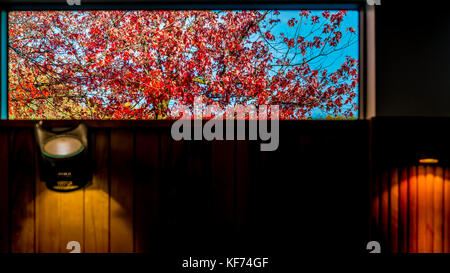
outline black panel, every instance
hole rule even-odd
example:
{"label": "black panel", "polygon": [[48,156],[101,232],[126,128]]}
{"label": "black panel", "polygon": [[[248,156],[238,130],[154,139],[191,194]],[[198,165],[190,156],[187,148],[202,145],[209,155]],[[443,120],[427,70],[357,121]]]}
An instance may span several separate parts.
{"label": "black panel", "polygon": [[448,9],[436,4],[430,3],[417,5],[409,1],[382,1],[381,5],[376,8],[376,27],[377,103],[377,116],[450,116],[450,19],[448,15]]}

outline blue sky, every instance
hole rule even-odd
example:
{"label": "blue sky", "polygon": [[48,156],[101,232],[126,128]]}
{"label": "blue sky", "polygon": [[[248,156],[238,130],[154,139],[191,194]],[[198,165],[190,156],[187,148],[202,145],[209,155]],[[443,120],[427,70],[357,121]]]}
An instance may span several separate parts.
{"label": "blue sky", "polygon": [[[337,70],[343,62],[345,62],[347,55],[359,61],[359,13],[355,10],[348,10],[348,11],[341,25],[341,29],[345,31],[347,28],[352,27],[356,30],[356,35],[344,32],[344,35],[341,44],[346,43],[351,38],[353,43],[348,47],[327,57],[319,58],[318,63],[310,63],[312,69],[319,69],[320,66],[326,67],[329,73],[330,72]],[[280,22],[271,32],[277,37],[282,33],[289,37],[293,37],[294,35],[295,27],[289,27],[287,23],[291,18],[295,18],[299,21],[299,10],[279,10],[280,14],[278,18]],[[312,25],[310,19],[302,21],[303,24],[298,35],[304,36],[311,31],[314,26]],[[311,114],[311,118],[318,119],[323,119],[329,114],[319,109],[314,109]],[[312,16],[318,16],[322,20],[321,14],[325,11],[323,10],[312,10],[309,19]],[[316,32],[309,38],[311,39],[315,36],[320,36],[321,30]],[[357,96],[354,102],[358,102],[359,98]],[[353,114],[357,116],[357,111]],[[330,11],[331,14],[336,11]]]}
{"label": "blue sky", "polygon": [[[293,28],[291,28],[287,25],[287,21],[292,18],[299,18],[299,11],[295,10],[281,10],[280,12],[279,19],[281,20],[280,24],[276,27],[276,32],[281,33],[281,32],[288,33],[292,33]],[[345,56],[351,56],[356,59],[359,59],[359,46],[357,42],[351,46],[342,50],[342,57],[338,58],[334,64],[331,64],[331,60],[329,60],[331,65],[329,69],[335,71],[344,60],[345,62]],[[358,36],[358,26],[359,18],[358,11],[353,10],[349,10],[342,23],[342,31],[349,27],[353,27],[357,32]],[[310,16],[318,16],[320,17],[324,10],[312,10]],[[308,20],[308,24],[304,26],[303,30],[300,31],[303,33],[305,33],[311,30],[312,25],[310,25]],[[334,13],[331,10],[330,13]]]}

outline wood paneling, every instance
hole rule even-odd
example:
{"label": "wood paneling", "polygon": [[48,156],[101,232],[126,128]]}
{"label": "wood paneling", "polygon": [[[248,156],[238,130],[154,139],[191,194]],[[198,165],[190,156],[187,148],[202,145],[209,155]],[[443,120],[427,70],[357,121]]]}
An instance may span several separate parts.
{"label": "wood paneling", "polygon": [[115,129],[111,131],[110,142],[110,163],[111,161],[110,171],[110,252],[134,252],[133,218],[133,207],[134,189],[133,185],[134,157],[134,136],[132,132],[128,130]]}
{"label": "wood paneling", "polygon": [[[423,244],[423,252],[428,253],[433,253],[433,238],[434,234],[433,229],[434,219],[433,215],[434,209],[433,194],[434,196],[434,188],[435,168],[432,166],[425,166],[425,179],[424,183],[425,193],[425,199],[419,199],[419,203],[423,203],[422,209],[423,209],[424,225],[423,229],[424,234],[422,238]],[[419,223],[423,220],[419,217]]]}
{"label": "wood paneling", "polygon": [[426,251],[426,205],[425,201],[426,199],[426,166],[418,166],[418,201],[417,199],[418,205],[418,235],[417,239],[418,243],[418,253],[422,253]]}
{"label": "wood paneling", "polygon": [[84,213],[84,252],[89,253],[105,253],[109,251],[109,179],[109,131],[103,129],[97,131],[92,137],[92,148],[94,152],[94,158],[95,166],[92,180],[92,184],[84,189],[85,206]]}
{"label": "wood paneling", "polygon": [[248,155],[249,151],[249,145],[247,141],[238,141],[236,144],[236,179],[235,183],[236,187],[235,191],[236,205],[236,227],[239,232],[243,230],[246,226],[246,222],[248,210],[248,203],[250,191],[250,186],[249,159]]}
{"label": "wood paneling", "polygon": [[398,245],[399,239],[398,241],[399,225],[399,188],[398,169],[394,169],[391,173],[390,180],[390,197],[389,195],[390,200],[389,205],[390,203],[389,220],[389,228],[391,248],[392,252],[397,253],[398,251]]}
{"label": "wood paneling", "polygon": [[449,233],[450,227],[450,168],[446,168],[445,170],[444,181],[444,235],[443,233],[444,239],[444,252],[449,253],[450,253],[450,231]]}
{"label": "wood paneling", "polygon": [[444,175],[442,167],[439,166],[435,168],[434,180],[433,185],[434,186],[433,191],[433,203],[434,201],[433,208],[433,252],[438,253],[443,253],[443,223],[444,215],[443,211],[444,197],[444,188],[443,183]]}
{"label": "wood paneling", "polygon": [[171,252],[173,251],[172,247],[178,240],[176,227],[180,222],[177,216],[177,184],[187,180],[183,175],[183,166],[185,162],[182,163],[184,142],[180,141],[174,141],[168,132],[161,132],[160,137],[159,174],[158,193],[158,216],[159,226],[158,230],[161,235],[155,237],[157,247],[160,252]]}
{"label": "wood paneling", "polygon": [[234,220],[235,200],[235,172],[234,160],[235,152],[235,142],[231,141],[227,141],[223,142],[218,140],[212,142],[212,155],[211,164],[212,178],[212,185],[214,189],[215,196],[213,198],[213,205],[215,213],[215,221],[219,223],[220,232],[225,233],[234,228],[235,218]]}
{"label": "wood paneling", "polygon": [[10,202],[10,210],[11,216],[10,220],[11,230],[11,252],[16,253],[30,253],[35,252],[35,160],[35,146],[33,140],[32,130],[28,129],[19,129],[11,133],[9,142],[10,144],[9,149],[10,160],[9,165],[9,174],[10,188],[9,192]]}
{"label": "wood paneling", "polygon": [[418,215],[418,168],[415,166],[411,166],[408,171],[409,174],[408,179],[408,189],[409,193],[408,208],[409,222],[404,224],[407,226],[409,235],[408,238],[408,251],[411,253],[418,253],[418,224],[419,220]]}
{"label": "wood paneling", "polygon": [[84,248],[85,244],[84,239],[84,190],[74,191],[75,192],[63,193],[59,194],[60,214],[59,221],[60,219],[60,237],[61,242],[60,246],[63,248],[59,252],[69,252],[66,248],[67,243],[71,241],[76,241],[80,243],[81,250],[79,251],[84,252]]}
{"label": "wood paneling", "polygon": [[63,244],[61,236],[61,212],[60,195],[62,194],[50,190],[46,187],[45,183],[40,181],[37,175],[36,184],[36,212],[35,216],[36,220],[36,243],[37,245],[36,252],[41,253],[54,253],[63,251]]}
{"label": "wood paneling", "polygon": [[157,234],[159,225],[158,216],[158,204],[159,200],[158,191],[158,182],[159,175],[165,175],[159,172],[159,135],[153,132],[140,131],[136,133],[136,149],[135,198],[135,204],[136,226],[136,233],[135,240],[136,252],[154,253],[158,250],[155,245],[157,243],[154,236],[150,234]]}
{"label": "wood paneling", "polygon": [[399,243],[399,247],[398,252],[404,253],[408,251],[408,169],[401,169],[399,180],[400,178],[399,187]]}
{"label": "wood paneling", "polygon": [[[334,181],[346,181],[354,185],[360,182],[364,161],[358,161],[355,168],[345,161],[339,161],[341,153],[351,153],[356,157],[365,156],[363,142],[353,140],[356,132],[367,132],[363,122],[336,122],[301,123],[306,128],[296,129],[290,125],[284,128],[281,151],[261,153],[259,141],[174,141],[170,135],[170,126],[147,126],[143,123],[132,123],[122,128],[118,126],[109,127],[95,122],[89,128],[90,149],[93,161],[91,165],[94,171],[91,183],[82,190],[69,193],[60,193],[49,190],[39,178],[38,157],[31,124],[17,122],[17,126],[5,127],[1,122],[0,143],[0,177],[9,177],[1,180],[0,218],[9,223],[0,228],[7,236],[0,237],[0,249],[4,252],[56,252],[67,253],[66,245],[70,241],[80,242],[82,252],[136,252],[155,253],[189,251],[211,249],[222,251],[237,249],[244,251],[243,246],[253,249],[273,249],[279,240],[274,234],[280,234],[284,240],[292,239],[289,235],[300,227],[309,232],[315,232],[333,222],[306,210],[301,211],[305,218],[310,218],[315,223],[314,227],[303,227],[296,225],[293,220],[299,213],[298,207],[306,205],[307,200],[331,185],[336,189]],[[346,208],[340,208],[343,197],[327,194],[327,198],[319,202],[314,202],[314,210],[324,213],[331,209],[350,216]],[[323,164],[332,168],[333,175],[314,177]],[[358,211],[352,210],[351,217],[365,218],[364,211],[358,207]],[[356,175],[348,178],[346,169],[356,170]],[[311,249],[312,240],[308,240],[303,247]],[[358,237],[354,232],[359,230],[354,228],[350,234]],[[357,246],[348,243],[348,248]]]}
{"label": "wood paneling", "polygon": [[[381,178],[378,182],[382,189],[373,199],[381,201],[381,220],[372,232],[372,235],[379,232],[383,235],[382,248],[392,253],[449,253],[448,241],[450,232],[449,215],[450,200],[449,181],[449,168],[444,168],[440,166],[424,165],[398,168],[382,171]],[[372,206],[376,205],[378,201],[372,202]],[[372,213],[371,218],[378,217]],[[372,222],[378,222],[375,218]]]}
{"label": "wood paneling", "polygon": [[387,171],[383,171],[381,175],[381,182],[380,180],[381,188],[381,209],[380,213],[381,215],[381,219],[380,224],[381,222],[382,243],[384,245],[389,242],[389,204],[390,200],[389,183],[389,172]]}
{"label": "wood paneling", "polygon": [[4,253],[9,251],[9,207],[8,200],[9,202],[8,189],[8,159],[9,155],[8,151],[9,141],[9,136],[7,132],[0,131],[0,223],[4,223],[0,225],[0,253]]}

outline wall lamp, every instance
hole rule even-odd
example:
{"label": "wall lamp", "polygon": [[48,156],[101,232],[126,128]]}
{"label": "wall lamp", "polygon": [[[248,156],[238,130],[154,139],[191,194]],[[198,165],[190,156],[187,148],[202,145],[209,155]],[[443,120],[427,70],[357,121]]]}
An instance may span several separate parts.
{"label": "wall lamp", "polygon": [[41,181],[45,181],[48,188],[55,191],[64,192],[72,191],[83,188],[88,182],[91,176],[88,146],[87,128],[84,123],[80,123],[75,126],[70,127],[48,128],[43,128],[43,122],[41,121],[35,124],[35,136],[40,153],[39,158],[39,168]]}
{"label": "wall lamp", "polygon": [[423,158],[419,159],[419,163],[422,164],[437,164],[439,163],[439,159],[435,158],[427,157],[428,158]]}
{"label": "wall lamp", "polygon": [[438,164],[440,161],[440,157],[435,153],[423,153],[418,156],[418,163],[420,164],[424,164],[429,165]]}

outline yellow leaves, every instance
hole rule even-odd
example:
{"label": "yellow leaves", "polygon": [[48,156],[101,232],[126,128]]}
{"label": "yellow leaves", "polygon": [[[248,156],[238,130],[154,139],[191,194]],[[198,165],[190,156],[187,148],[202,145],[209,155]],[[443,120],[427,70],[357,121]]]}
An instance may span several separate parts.
{"label": "yellow leaves", "polygon": [[193,82],[196,82],[201,84],[205,84],[206,85],[210,83],[206,80],[198,77],[197,77],[193,79]]}

